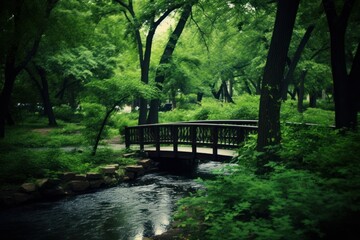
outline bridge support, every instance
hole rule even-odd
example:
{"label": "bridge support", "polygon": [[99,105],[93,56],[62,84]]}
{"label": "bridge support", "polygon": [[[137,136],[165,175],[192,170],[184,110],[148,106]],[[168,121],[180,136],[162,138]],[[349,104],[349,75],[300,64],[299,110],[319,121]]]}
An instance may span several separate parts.
{"label": "bridge support", "polygon": [[195,170],[199,163],[199,160],[195,159],[173,159],[163,158],[154,159],[154,160],[159,163],[159,169],[165,171],[179,173],[190,173]]}

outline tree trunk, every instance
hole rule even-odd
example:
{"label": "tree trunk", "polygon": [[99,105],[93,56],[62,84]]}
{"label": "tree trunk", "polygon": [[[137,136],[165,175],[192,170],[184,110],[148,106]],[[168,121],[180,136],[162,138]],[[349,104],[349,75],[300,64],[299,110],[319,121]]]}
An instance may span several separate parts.
{"label": "tree trunk", "polygon": [[93,145],[92,155],[95,156],[96,154],[97,149],[99,142],[101,138],[102,133],[104,129],[110,115],[114,110],[117,104],[115,104],[111,109],[107,111],[100,127],[99,131],[95,140],[94,147]]}
{"label": "tree trunk", "polygon": [[360,41],[358,44],[356,53],[354,58],[352,67],[349,75],[350,93],[350,124],[352,128],[356,129],[358,124],[357,115],[358,111],[360,111]]}
{"label": "tree trunk", "polygon": [[300,80],[298,88],[298,97],[297,108],[299,113],[301,113],[303,112],[303,108],[304,92],[304,86],[305,78],[307,74],[307,70],[303,70],[300,77]]}
{"label": "tree trunk", "polygon": [[349,17],[354,4],[355,0],[345,0],[340,16],[337,14],[335,4],[333,0],[324,0],[322,1],[326,15],[330,33],[331,59],[332,74],[333,78],[335,111],[335,125],[337,129],[347,128],[354,128],[354,122],[352,122],[352,99],[351,92],[352,94],[350,79],[347,73],[345,47],[345,35]]}
{"label": "tree trunk", "polygon": [[36,69],[40,77],[41,81],[41,89],[40,89],[43,102],[44,111],[46,114],[48,118],[48,122],[49,126],[57,126],[57,124],[55,116],[52,108],[52,104],[50,99],[48,83],[46,76],[46,73],[44,69],[40,67],[36,66]]}
{"label": "tree trunk", "polygon": [[276,145],[280,143],[281,136],[280,129],[281,86],[282,81],[283,79],[287,56],[295,20],[300,0],[279,0],[278,3],[275,23],[269,51],[263,77],[260,102],[259,119],[257,146],[257,151],[264,151],[267,146]]}
{"label": "tree trunk", "polygon": [[41,67],[35,66],[37,72],[40,77],[41,81],[41,83],[38,82],[38,81],[29,68],[29,67],[24,68],[28,74],[29,74],[30,78],[34,83],[39,92],[42,99],[44,109],[44,113],[48,118],[49,127],[50,126],[57,126],[55,116],[53,112],[52,105],[50,99],[48,85],[46,74],[45,70]]}
{"label": "tree trunk", "polygon": [[287,98],[288,87],[291,82],[293,82],[293,76],[297,65],[300,59],[302,53],[307,43],[311,36],[311,34],[315,27],[315,25],[310,25],[307,29],[302,39],[299,44],[291,62],[290,66],[282,85],[282,99],[284,102]]}
{"label": "tree trunk", "polygon": [[[185,5],[182,13],[178,23],[176,27],[170,36],[160,60],[158,68],[156,72],[155,80],[157,88],[162,92],[162,83],[164,82],[166,73],[162,67],[166,64],[170,63],[172,55],[174,51],[178,41],[185,27],[187,20],[190,16],[192,5]],[[160,98],[150,100],[150,104],[149,115],[147,121],[149,123],[158,123],[159,121],[158,116],[160,104]]]}
{"label": "tree trunk", "polygon": [[317,93],[310,93],[309,96],[310,94],[309,99],[309,107],[312,108],[316,108],[317,106]]}
{"label": "tree trunk", "polygon": [[200,103],[201,103],[204,93],[202,92],[198,92],[197,95],[197,102]]}

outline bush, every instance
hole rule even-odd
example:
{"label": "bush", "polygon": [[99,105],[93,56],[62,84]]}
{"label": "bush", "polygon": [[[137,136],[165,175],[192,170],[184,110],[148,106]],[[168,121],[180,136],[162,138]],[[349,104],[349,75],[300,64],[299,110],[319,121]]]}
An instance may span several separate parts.
{"label": "bush", "polygon": [[63,104],[59,106],[55,106],[53,110],[56,118],[64,121],[71,122],[79,121],[80,116],[79,114],[75,114],[74,110],[68,105]]}
{"label": "bush", "polygon": [[166,112],[160,112],[159,115],[159,121],[162,123],[169,122],[188,121],[192,120],[194,119],[193,115],[193,111],[189,111],[178,109],[174,109],[174,110]]}
{"label": "bush", "polygon": [[[94,144],[95,142],[96,137],[100,129],[105,113],[106,110],[104,106],[96,103],[84,103],[82,104],[83,108],[83,115],[84,115],[82,123],[85,127],[82,132],[87,141],[91,144]],[[104,138],[107,134],[107,128],[105,127],[102,133],[102,138]]]}
{"label": "bush", "polygon": [[315,127],[303,128],[285,127],[282,145],[275,149],[280,159],[276,159],[277,163],[270,162],[267,166],[271,171],[264,175],[256,175],[256,165],[259,155],[255,150],[255,138],[250,137],[240,152],[238,160],[240,165],[235,167],[222,176],[214,180],[204,182],[205,190],[200,191],[193,196],[180,201],[176,216],[180,226],[190,230],[192,239],[330,239],[342,238],[354,239],[359,235],[360,223],[360,164],[360,133],[354,133],[341,134],[324,127]]}
{"label": "bush", "polygon": [[323,125],[328,126],[334,125],[335,121],[335,115],[334,111],[325,110],[318,108],[308,108],[303,114],[304,122],[309,123],[314,123]]}
{"label": "bush", "polygon": [[259,96],[251,95],[243,95],[233,100],[236,102],[236,106],[232,108],[230,118],[231,119],[251,120],[258,119],[259,101]]}
{"label": "bush", "polygon": [[129,113],[117,113],[112,116],[111,121],[112,122],[111,126],[117,128],[118,130],[118,134],[124,135],[125,133],[124,131],[126,126],[134,126],[138,124],[137,114]]}

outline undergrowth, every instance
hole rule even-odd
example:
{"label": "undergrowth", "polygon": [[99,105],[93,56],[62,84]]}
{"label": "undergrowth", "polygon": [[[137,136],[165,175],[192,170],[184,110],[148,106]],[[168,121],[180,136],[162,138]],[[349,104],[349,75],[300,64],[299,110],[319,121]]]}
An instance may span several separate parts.
{"label": "undergrowth", "polygon": [[271,170],[266,174],[260,175],[256,173],[257,161],[262,154],[255,151],[256,136],[251,136],[240,150],[237,160],[238,165],[232,169],[231,174],[217,175],[217,179],[203,181],[205,188],[192,196],[180,200],[175,218],[179,226],[188,230],[190,239],[355,239],[359,235],[360,219],[360,133],[341,134],[328,128],[320,127],[313,127],[302,129],[285,126],[283,130],[283,141],[281,145],[273,149],[276,153],[275,158],[266,165]]}

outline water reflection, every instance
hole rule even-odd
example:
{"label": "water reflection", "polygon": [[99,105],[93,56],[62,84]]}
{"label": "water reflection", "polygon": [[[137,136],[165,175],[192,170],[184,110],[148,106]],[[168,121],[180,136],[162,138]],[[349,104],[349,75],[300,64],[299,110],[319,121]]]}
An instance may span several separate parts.
{"label": "water reflection", "polygon": [[[140,239],[144,236],[158,235],[165,232],[171,221],[171,215],[174,210],[176,200],[201,186],[192,179],[188,177],[157,173],[146,175],[132,183],[124,183],[116,187],[94,193],[70,197],[57,202],[49,203],[39,203],[0,212],[0,235],[2,239],[38,239],[42,240],[55,239],[69,239],[73,240],[82,239],[120,240],[124,239]],[[198,174],[207,175],[213,170],[222,166],[216,163],[199,164]]]}

